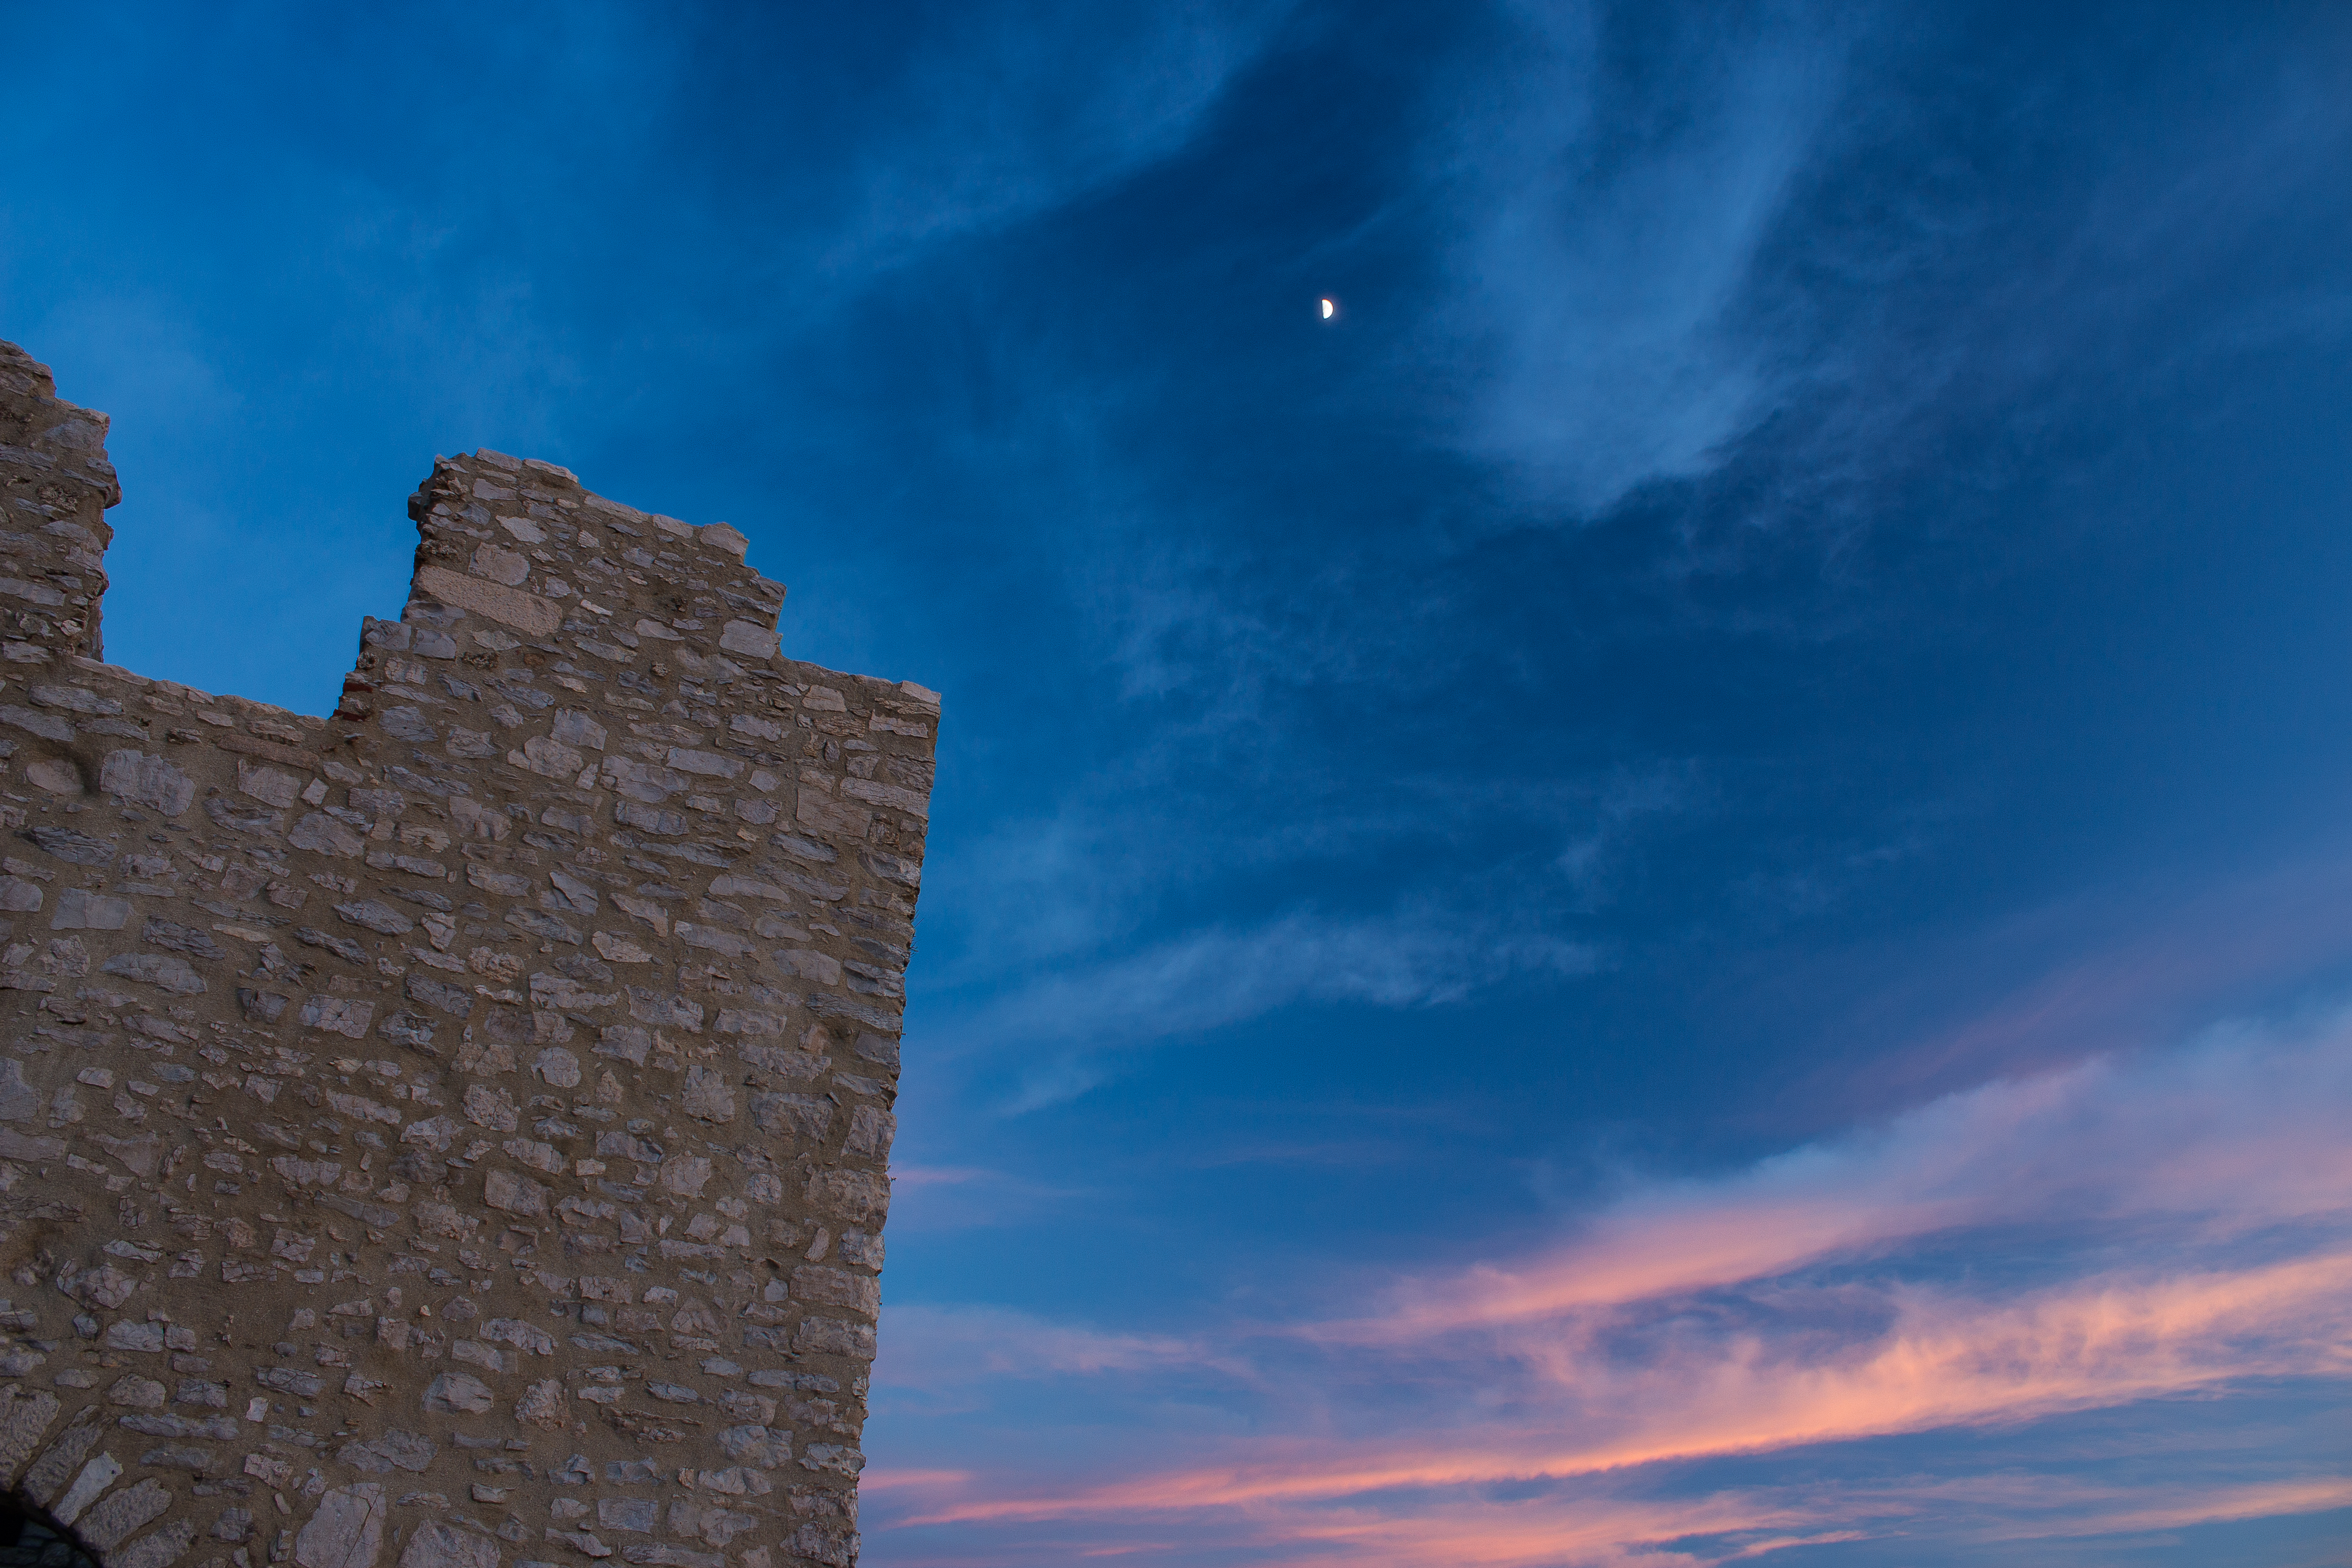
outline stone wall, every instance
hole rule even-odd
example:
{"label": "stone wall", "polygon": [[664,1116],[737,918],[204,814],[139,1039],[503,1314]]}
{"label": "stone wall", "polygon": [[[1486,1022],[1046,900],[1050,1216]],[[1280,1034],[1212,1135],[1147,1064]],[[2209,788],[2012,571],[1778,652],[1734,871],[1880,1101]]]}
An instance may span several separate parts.
{"label": "stone wall", "polygon": [[120,499],[100,416],[56,399],[47,369],[0,343],[0,1479],[70,1527],[112,1568],[298,1563],[303,1568],[478,1568],[611,1558],[677,1568],[766,1568],[853,1562],[860,1430],[874,1339],[903,994],[932,769],[935,693],[784,659],[774,629],[784,590],[747,567],[742,534],[645,513],[587,493],[565,469],[487,452],[440,462],[410,504],[422,537],[409,600],[398,621],[369,621],[339,710],[326,721],[149,679],[99,662],[107,508]]}

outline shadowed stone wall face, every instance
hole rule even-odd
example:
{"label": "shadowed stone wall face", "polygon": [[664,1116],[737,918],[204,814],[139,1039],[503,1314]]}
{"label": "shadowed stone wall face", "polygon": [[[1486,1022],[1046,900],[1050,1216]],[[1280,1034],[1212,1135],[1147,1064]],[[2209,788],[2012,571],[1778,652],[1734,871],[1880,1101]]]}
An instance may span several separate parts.
{"label": "shadowed stone wall face", "polygon": [[153,680],[97,662],[106,509],[120,499],[99,416],[57,400],[47,369],[0,346],[0,1474],[117,1567],[483,1568],[609,1558],[670,1568],[767,1568],[854,1562],[858,1444],[874,1340],[903,990],[932,770],[936,694],[783,659],[773,630],[784,590],[745,566],[741,534],[646,514],[586,493],[565,470],[487,452],[439,463],[411,505],[423,539],[402,619],[369,623],[340,709],[326,721]]}

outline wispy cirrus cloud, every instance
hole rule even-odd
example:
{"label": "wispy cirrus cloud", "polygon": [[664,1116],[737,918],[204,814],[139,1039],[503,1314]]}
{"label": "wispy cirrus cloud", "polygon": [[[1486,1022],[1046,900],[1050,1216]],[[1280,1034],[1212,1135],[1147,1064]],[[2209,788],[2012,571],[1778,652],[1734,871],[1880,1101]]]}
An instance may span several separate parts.
{"label": "wispy cirrus cloud", "polygon": [[1453,102],[1427,153],[1431,183],[1446,192],[1458,228],[1445,262],[1449,297],[1427,326],[1429,352],[1469,364],[1456,440],[1548,497],[1591,514],[1648,479],[1685,478],[1716,466],[1725,447],[1764,413],[1770,349],[1744,330],[1737,310],[1770,229],[1843,83],[1846,41],[1783,7],[1769,26],[1688,18],[1657,26],[1649,81],[1628,83],[1606,34],[1626,25],[1604,5],[1538,2],[1503,7],[1516,46]]}
{"label": "wispy cirrus cloud", "polygon": [[1054,1321],[1014,1310],[980,1307],[928,1307],[917,1305],[892,1310],[893,1342],[887,1353],[887,1378],[895,1390],[932,1394],[992,1378],[1040,1378],[1144,1372],[1172,1366],[1209,1366],[1241,1372],[1244,1363],[1192,1337],[1104,1331]]}
{"label": "wispy cirrus cloud", "polygon": [[[1772,1157],[1733,1177],[1643,1184],[1557,1250],[1515,1264],[1400,1285],[1382,1315],[1315,1329],[1331,1339],[1396,1343],[1782,1276],[1820,1259],[1877,1253],[1974,1227],[2025,1222],[2102,1228],[2155,1221],[2189,1227],[2209,1244],[2254,1226],[2344,1215],[2352,1184],[2352,1142],[2335,1135],[2336,1119],[2352,1096],[2352,1072],[2333,1038],[2296,1048],[2219,1041],[2200,1050],[2095,1060],[2045,1076],[2002,1081],[1943,1098],[1881,1126]],[[2280,1143],[2304,1152],[2291,1163],[2273,1157]]]}
{"label": "wispy cirrus cloud", "polygon": [[2061,1443],[2042,1457],[2053,1485],[2042,1510],[1982,1507],[1999,1475],[1947,1472],[1939,1485],[1823,1482],[1709,1484],[1705,1468],[1835,1449],[1853,1475],[1889,1441],[2000,1432],[2013,1447],[2094,1412],[2120,1423],[2104,1450],[2148,1456],[2172,1401],[2225,1413],[2263,1389],[2307,1391],[2352,1378],[2352,1148],[2340,1131],[2352,1106],[2352,1020],[2301,1033],[2221,1032],[2188,1048],[2092,1061],[2057,1074],[1991,1084],[1719,1177],[1638,1184],[1580,1228],[1512,1260],[1352,1289],[1363,1310],[1259,1322],[1059,1365],[1063,1373],[1135,1383],[1225,1377],[1260,1435],[1188,1436],[1186,1460],[1049,1485],[1005,1472],[908,1489],[898,1528],[1079,1540],[1207,1531],[1253,1562],[1404,1564],[1447,1539],[1449,1560],[1502,1565],[1725,1562],[1824,1540],[1980,1535],[1997,1528],[2053,1539],[2347,1505],[2345,1488],[2292,1450],[2270,1456],[2286,1479],[2157,1497],[2094,1473]]}
{"label": "wispy cirrus cloud", "polygon": [[2063,900],[2013,918],[1959,954],[1916,964],[1912,985],[1927,984],[1954,966],[2028,975],[1996,1006],[1923,1030],[1914,1042],[1873,1062],[1865,1071],[1823,1068],[1802,1079],[1795,1091],[1843,1105],[1914,1099],[1992,1075],[2022,1075],[2172,1036],[2264,996],[2294,992],[2352,961],[2352,851],[2338,841],[2304,845],[2289,863],[2189,891],[2155,879],[2125,891]]}
{"label": "wispy cirrus cloud", "polygon": [[854,166],[855,212],[826,267],[870,282],[870,272],[919,245],[1021,220],[1102,187],[1182,147],[1235,72],[1244,68],[1292,7],[1289,0],[1222,0],[1218,3],[1153,14],[1048,4],[1002,10],[956,7],[917,34],[872,106],[872,134],[858,139]]}
{"label": "wispy cirrus cloud", "polygon": [[[2264,237],[2315,207],[2352,135],[2330,45],[2231,59],[2196,101],[2123,91],[2104,48],[2053,58],[2042,95],[2021,101],[2000,75],[1925,82],[1921,65],[1970,33],[1970,20],[1868,6],[1627,7],[1566,0],[1519,0],[1496,7],[1504,46],[1432,99],[1418,174],[1443,235],[1436,290],[1403,359],[1444,392],[1432,434],[1495,472],[1534,514],[1589,521],[1650,486],[1696,486],[1673,542],[1676,569],[1735,575],[1760,569],[1777,545],[1801,542],[1832,591],[1795,614],[1743,602],[1738,624],[1802,639],[1851,633],[1873,610],[1853,589],[1874,568],[1853,551],[1927,477],[1960,493],[1938,529],[2004,531],[1979,504],[2014,474],[2001,444],[2033,445],[2091,403],[2106,407],[2282,335],[2334,337],[2347,317],[2335,289],[2305,281],[2250,315],[2211,310],[2217,280],[2273,264]],[[1923,162],[1918,148],[1964,125],[1981,135],[1966,162]],[[2154,341],[2157,364],[2125,370]]]}
{"label": "wispy cirrus cloud", "polygon": [[[1349,1443],[1274,1441],[1244,1452],[1238,1460],[1048,1499],[998,1499],[947,1511],[940,1519],[1019,1518],[1370,1498],[1399,1490],[1572,1479],[1618,1470],[1987,1423],[2027,1421],[2082,1408],[2198,1392],[2238,1379],[2352,1374],[2351,1250],[2266,1266],[2167,1275],[2118,1270],[2012,1300],[1917,1286],[1833,1290],[1809,1303],[1801,1289],[1774,1292],[1777,1324],[1718,1334],[1678,1323],[1662,1333],[1619,1322],[1562,1326],[1489,1348],[1498,1362],[1520,1366],[1526,1393],[1551,1392],[1544,1415],[1460,1431],[1454,1444],[1432,1444],[1423,1436]],[[1851,1340],[1848,1354],[1821,1342]]]}
{"label": "wispy cirrus cloud", "polygon": [[[2099,1537],[2147,1538],[2211,1524],[2330,1512],[2352,1507],[2352,1482],[2328,1473],[2241,1483],[2167,1485],[2157,1501],[2146,1490],[2037,1476],[1979,1478],[1957,1483],[1922,1477],[1882,1484],[1727,1489],[1696,1497],[1625,1495],[1601,1485],[1468,1499],[1437,1499],[1410,1512],[1347,1510],[1277,1514],[1241,1508],[1182,1531],[1163,1529],[1128,1556],[1219,1552],[1244,1562],[1279,1562],[1298,1568],[1416,1568],[1436,1561],[1496,1568],[1568,1564],[1580,1568],[1685,1568],[1748,1561],[1806,1547],[1900,1542],[1979,1559],[2031,1542],[2045,1554]],[[1034,1561],[982,1543],[937,1555],[893,1559],[972,1568]],[[950,1489],[968,1478],[950,1471],[878,1477],[879,1488],[913,1496]],[[1061,1543],[1084,1538],[1037,1536]]]}
{"label": "wispy cirrus cloud", "polygon": [[1517,934],[1486,920],[1423,910],[1349,920],[1302,910],[1251,929],[1205,929],[1088,966],[1063,970],[1010,992],[949,1033],[951,1045],[970,1051],[1013,1040],[1045,1058],[1026,1070],[1005,1109],[1017,1113],[1073,1098],[1101,1080],[1119,1054],[1160,1039],[1208,1031],[1300,1002],[1360,1003],[1391,1008],[1441,1005],[1517,973],[1575,974],[1591,970],[1597,959],[1591,947],[1541,933]]}

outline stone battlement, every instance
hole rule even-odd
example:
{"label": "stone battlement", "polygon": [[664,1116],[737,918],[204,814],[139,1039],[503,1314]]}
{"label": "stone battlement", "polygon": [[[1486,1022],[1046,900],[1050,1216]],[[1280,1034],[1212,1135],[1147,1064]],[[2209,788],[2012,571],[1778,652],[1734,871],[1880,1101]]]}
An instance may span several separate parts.
{"label": "stone battlement", "polygon": [[0,1482],[65,1524],[110,1567],[487,1568],[607,1559],[672,1568],[844,1568],[855,1560],[858,1447],[875,1331],[903,997],[932,774],[936,693],[785,659],[775,629],[785,590],[746,565],[742,534],[644,512],[586,492],[566,469],[485,451],[438,462],[410,504],[421,542],[401,619],[367,622],[337,711],[325,721],[138,676],[100,661],[108,508],[121,500],[100,416],[58,400],[47,368],[0,347]]}

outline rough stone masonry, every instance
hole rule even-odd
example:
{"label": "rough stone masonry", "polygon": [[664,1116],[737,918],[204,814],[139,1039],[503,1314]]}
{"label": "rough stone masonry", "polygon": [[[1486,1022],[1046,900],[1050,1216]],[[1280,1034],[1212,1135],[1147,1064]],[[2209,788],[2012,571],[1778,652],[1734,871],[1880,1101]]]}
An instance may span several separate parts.
{"label": "rough stone masonry", "polygon": [[585,492],[566,469],[485,451],[440,462],[410,504],[422,539],[401,619],[367,622],[340,708],[326,721],[135,675],[99,659],[107,508],[121,499],[100,416],[57,399],[47,369],[0,342],[0,1480],[70,1529],[110,1567],[492,1568],[611,1558],[668,1568],[840,1567],[855,1561],[859,1441],[875,1331],[903,993],[933,766],[935,693],[784,659],[774,630],[784,589],[747,567],[741,533],[646,513]]}

